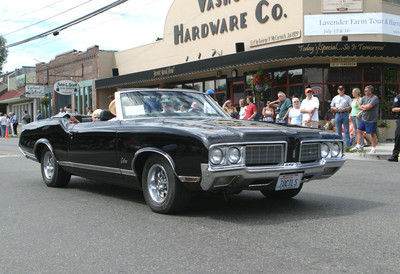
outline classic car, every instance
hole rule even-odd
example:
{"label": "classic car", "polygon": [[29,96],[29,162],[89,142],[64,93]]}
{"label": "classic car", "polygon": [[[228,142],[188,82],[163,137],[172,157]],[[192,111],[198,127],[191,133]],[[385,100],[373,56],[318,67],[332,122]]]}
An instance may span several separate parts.
{"label": "classic car", "polygon": [[173,213],[185,210],[189,205],[192,192],[201,191],[231,194],[246,190],[259,190],[268,198],[279,199],[292,198],[300,192],[304,183],[317,179],[329,178],[341,168],[345,161],[343,140],[335,132],[269,123],[233,119],[208,95],[192,90],[170,89],[131,89],[115,92],[115,99],[110,105],[109,109],[102,110],[100,120],[92,121],[90,116],[84,116],[73,114],[60,114],[48,119],[37,121],[24,126],[19,143],[20,150],[27,158],[40,162],[43,181],[50,187],[66,187],[72,175],[128,186],[142,190],[146,203],[155,213]]}

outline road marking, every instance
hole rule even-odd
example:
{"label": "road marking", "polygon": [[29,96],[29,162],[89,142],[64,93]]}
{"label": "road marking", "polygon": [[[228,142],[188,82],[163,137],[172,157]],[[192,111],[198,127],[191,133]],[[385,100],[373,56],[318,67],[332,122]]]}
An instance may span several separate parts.
{"label": "road marking", "polygon": [[[15,157],[21,157],[22,155],[15,154],[1,153],[0,154],[0,158]],[[6,155],[1,155],[1,154],[5,154]]]}

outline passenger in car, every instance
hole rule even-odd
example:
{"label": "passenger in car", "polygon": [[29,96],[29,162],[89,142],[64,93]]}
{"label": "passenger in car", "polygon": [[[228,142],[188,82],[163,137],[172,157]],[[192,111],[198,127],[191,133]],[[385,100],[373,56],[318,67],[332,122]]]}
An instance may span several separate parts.
{"label": "passenger in car", "polygon": [[93,112],[92,116],[92,120],[93,122],[99,120],[101,112],[102,112],[102,109],[97,109]]}

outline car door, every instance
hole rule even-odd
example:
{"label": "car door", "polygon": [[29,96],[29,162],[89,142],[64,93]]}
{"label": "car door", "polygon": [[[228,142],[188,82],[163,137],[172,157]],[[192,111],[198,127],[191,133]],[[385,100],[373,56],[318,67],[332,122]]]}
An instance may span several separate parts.
{"label": "car door", "polygon": [[68,154],[70,163],[79,174],[84,177],[97,177],[106,179],[120,174],[118,165],[116,161],[116,133],[120,125],[120,121],[96,121],[94,122],[80,123],[71,128],[69,134],[70,136]]}

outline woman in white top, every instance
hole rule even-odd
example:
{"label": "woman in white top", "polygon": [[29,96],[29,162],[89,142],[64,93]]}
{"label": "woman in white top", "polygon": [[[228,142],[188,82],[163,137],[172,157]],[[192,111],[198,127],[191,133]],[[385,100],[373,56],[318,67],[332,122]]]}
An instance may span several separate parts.
{"label": "woman in white top", "polygon": [[246,108],[247,108],[245,104],[246,103],[245,98],[244,100],[243,98],[239,100],[240,110],[239,115],[240,119],[244,119],[244,118],[246,114]]}
{"label": "woman in white top", "polygon": [[263,117],[263,121],[270,122],[274,122],[275,113],[270,101],[268,101],[262,112]]}
{"label": "woman in white top", "polygon": [[300,103],[298,98],[294,97],[292,100],[293,106],[294,107],[290,109],[289,114],[289,121],[288,119],[289,124],[294,125],[301,126],[302,124],[302,114],[300,111]]}

